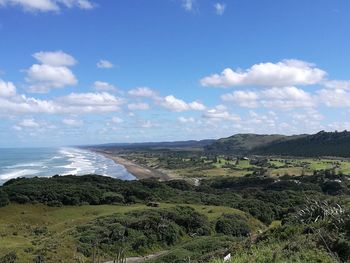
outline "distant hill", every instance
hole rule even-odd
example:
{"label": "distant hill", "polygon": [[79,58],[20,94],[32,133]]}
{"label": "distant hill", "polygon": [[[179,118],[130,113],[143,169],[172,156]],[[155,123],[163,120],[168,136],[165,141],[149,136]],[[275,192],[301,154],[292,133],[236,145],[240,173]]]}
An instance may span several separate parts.
{"label": "distant hill", "polygon": [[280,143],[305,136],[306,135],[300,135],[288,136],[276,134],[272,135],[245,134],[238,134],[225,138],[220,139],[209,145],[205,147],[205,151],[209,153],[220,154],[236,154],[241,155],[248,154],[258,148],[268,145],[272,143]]}
{"label": "distant hill", "polygon": [[113,143],[94,146],[99,148],[108,149],[116,148],[133,150],[138,149],[195,149],[203,149],[208,154],[221,154],[244,155],[273,155],[296,156],[314,157],[323,156],[327,156],[350,157],[350,132],[346,131],[340,132],[328,132],[322,131],[316,134],[310,135],[305,134],[288,136],[277,134],[268,135],[250,134],[237,134],[229,137],[216,140],[203,140],[197,141],[193,140],[187,141],[163,142],[127,143]]}
{"label": "distant hill", "polygon": [[213,154],[223,154],[246,155],[252,154],[261,155],[275,155],[313,157],[324,156],[350,157],[350,132],[346,131],[340,132],[328,132],[323,131],[312,135],[304,135],[306,134],[289,136],[281,135],[269,135],[247,134],[239,134],[220,139],[209,145],[205,146],[205,152]]}
{"label": "distant hill", "polygon": [[304,136],[290,140],[275,141],[269,144],[263,145],[259,147],[252,150],[251,153],[266,155],[278,155],[301,156],[315,157],[320,156],[329,156],[350,157],[350,132],[346,131],[340,132],[326,132],[322,131],[318,133],[313,135]]}
{"label": "distant hill", "polygon": [[163,142],[154,142],[132,143],[111,143],[107,144],[97,145],[97,147],[110,148],[132,149],[147,148],[157,149],[164,148],[202,148],[215,142],[215,140],[211,140],[209,139],[207,140],[198,140],[200,141],[193,140],[185,141]]}

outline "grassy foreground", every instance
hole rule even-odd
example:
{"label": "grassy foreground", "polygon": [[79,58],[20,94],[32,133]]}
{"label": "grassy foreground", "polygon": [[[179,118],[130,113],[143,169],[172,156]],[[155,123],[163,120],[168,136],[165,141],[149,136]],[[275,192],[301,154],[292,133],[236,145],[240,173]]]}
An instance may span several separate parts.
{"label": "grassy foreground", "polygon": [[[84,262],[85,258],[77,252],[77,244],[72,234],[76,227],[87,223],[97,218],[110,215],[117,213],[122,214],[134,211],[175,207],[175,204],[170,204],[162,203],[159,208],[152,208],[141,204],[127,205],[100,205],[94,206],[90,205],[76,206],[50,207],[40,204],[28,204],[24,205],[16,204],[11,204],[5,207],[0,208],[0,255],[5,255],[11,251],[15,251],[20,262],[34,262],[35,256],[45,251],[46,262]],[[211,221],[217,220],[223,213],[245,215],[245,213],[239,210],[227,207],[217,206],[193,205],[188,205],[207,217]],[[250,216],[250,225],[256,230],[264,228],[262,223]]]}

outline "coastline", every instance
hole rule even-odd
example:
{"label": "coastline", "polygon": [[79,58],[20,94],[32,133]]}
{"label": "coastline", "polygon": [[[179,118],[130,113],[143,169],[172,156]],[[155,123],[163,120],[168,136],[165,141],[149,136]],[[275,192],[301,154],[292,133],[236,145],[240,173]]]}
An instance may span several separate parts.
{"label": "coastline", "polygon": [[150,178],[157,178],[161,181],[168,181],[176,178],[157,170],[139,165],[126,159],[119,156],[113,155],[112,153],[104,151],[98,150],[93,150],[96,152],[112,160],[117,164],[124,166],[127,171],[134,176],[139,180]]}

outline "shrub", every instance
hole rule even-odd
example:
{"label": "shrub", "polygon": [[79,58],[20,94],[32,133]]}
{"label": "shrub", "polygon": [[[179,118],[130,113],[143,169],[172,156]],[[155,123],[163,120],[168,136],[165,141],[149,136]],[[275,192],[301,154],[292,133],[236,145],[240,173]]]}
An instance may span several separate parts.
{"label": "shrub", "polygon": [[9,199],[7,193],[1,190],[0,191],[0,207],[3,207],[9,204]]}
{"label": "shrub", "polygon": [[17,258],[18,259],[16,254],[17,253],[13,251],[0,258],[0,263],[13,263],[17,262]]}
{"label": "shrub", "polygon": [[232,215],[224,215],[220,217],[216,223],[215,228],[215,229],[217,233],[221,233],[226,235],[239,236],[247,236],[251,231],[251,230],[246,220],[241,216],[234,214],[230,214]]}
{"label": "shrub", "polygon": [[341,238],[336,241],[333,247],[333,251],[335,251],[341,259],[343,262],[347,262],[350,258],[350,241],[345,239],[343,239]]}
{"label": "shrub", "polygon": [[102,195],[102,203],[107,204],[120,203],[124,203],[124,197],[120,194],[112,192],[107,192]]}

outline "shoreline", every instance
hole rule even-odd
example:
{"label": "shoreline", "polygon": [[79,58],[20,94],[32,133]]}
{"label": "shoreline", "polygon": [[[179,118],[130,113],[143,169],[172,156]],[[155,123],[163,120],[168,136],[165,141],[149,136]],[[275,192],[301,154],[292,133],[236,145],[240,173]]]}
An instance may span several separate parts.
{"label": "shoreline", "polygon": [[116,164],[124,166],[127,171],[131,174],[138,180],[140,180],[150,178],[157,178],[161,181],[168,181],[174,179],[173,177],[160,171],[147,167],[142,166],[126,159],[119,156],[117,156],[109,152],[98,150],[92,150],[114,161]]}

